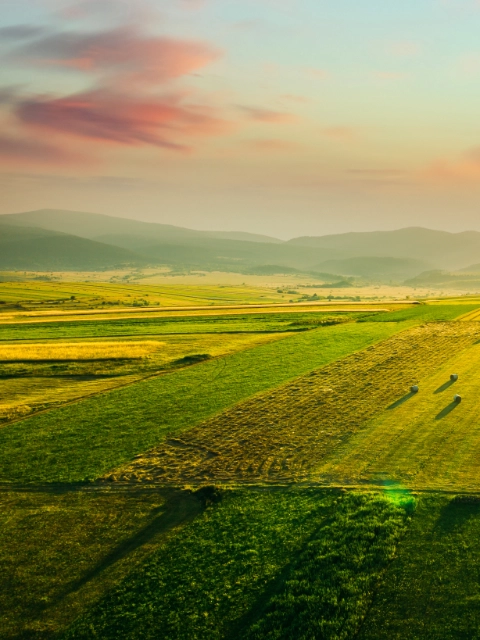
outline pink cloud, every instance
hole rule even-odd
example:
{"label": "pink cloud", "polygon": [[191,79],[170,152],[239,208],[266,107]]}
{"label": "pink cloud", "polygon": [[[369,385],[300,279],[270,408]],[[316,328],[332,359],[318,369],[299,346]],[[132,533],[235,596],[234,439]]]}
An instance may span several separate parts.
{"label": "pink cloud", "polygon": [[22,102],[17,105],[15,112],[20,122],[29,127],[46,132],[51,131],[81,138],[129,146],[150,145],[178,151],[189,151],[191,147],[183,142],[184,136],[201,135],[217,135],[225,132],[231,125],[206,108],[192,105],[183,105],[177,100],[158,99],[142,100],[130,99],[107,92],[96,91],[62,98],[50,99],[34,99]]}
{"label": "pink cloud", "polygon": [[295,120],[298,118],[293,114],[284,112],[280,112],[263,108],[243,106],[237,107],[251,120],[267,123],[287,123]]}
{"label": "pink cloud", "polygon": [[[35,38],[24,45],[24,38],[33,33],[32,29],[24,27],[8,32],[7,37],[22,41],[22,45],[10,54],[10,62],[32,66],[73,69],[91,78],[93,87],[78,94],[58,96],[40,95],[24,97],[17,91],[8,90],[2,102],[8,107],[20,127],[41,136],[53,134],[67,145],[66,137],[126,146],[150,145],[173,151],[190,151],[192,147],[191,137],[220,135],[230,131],[234,125],[218,113],[218,109],[195,103],[195,92],[187,92],[158,96],[158,89],[165,88],[170,81],[197,71],[221,56],[219,50],[204,42],[146,35],[136,27],[127,26],[93,33],[83,32],[57,32]],[[15,140],[3,145],[3,154],[24,155],[28,148],[19,139],[17,148]],[[88,0],[70,6],[80,12],[96,11],[96,5]],[[51,149],[46,146],[44,155],[54,161],[61,158],[61,151]],[[40,147],[31,145],[31,156],[33,161],[41,159]],[[99,146],[88,145],[88,152],[92,156],[99,150]],[[115,2],[111,1],[103,8],[112,10]],[[71,156],[65,154],[65,162]]]}
{"label": "pink cloud", "polygon": [[142,78],[156,84],[197,71],[220,57],[221,52],[207,43],[190,40],[183,40],[166,37],[153,37],[142,34],[138,29],[130,27],[122,27],[106,31],[93,33],[63,32],[57,33],[33,42],[15,52],[12,60],[31,65],[43,65],[75,68],[82,71],[97,72],[126,76],[133,79]]}
{"label": "pink cloud", "polygon": [[480,185],[480,147],[476,147],[466,151],[453,161],[441,158],[434,161],[428,166],[419,172],[419,176],[421,180],[439,185],[460,184],[471,184]]}
{"label": "pink cloud", "polygon": [[253,149],[260,151],[270,152],[271,151],[278,152],[276,151],[286,152],[296,150],[301,146],[297,143],[283,140],[279,139],[255,139],[247,142],[248,145]]}

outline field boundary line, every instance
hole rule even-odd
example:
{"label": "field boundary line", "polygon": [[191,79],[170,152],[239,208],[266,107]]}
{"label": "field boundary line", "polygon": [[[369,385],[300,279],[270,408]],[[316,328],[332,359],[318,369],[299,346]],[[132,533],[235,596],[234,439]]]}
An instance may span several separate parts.
{"label": "field boundary line", "polygon": [[186,484],[178,484],[130,482],[96,481],[91,482],[77,483],[56,483],[32,484],[0,483],[0,493],[33,493],[60,494],[79,492],[94,493],[127,493],[136,494],[161,492],[168,495],[180,492],[190,493],[206,487],[214,487],[220,490],[243,490],[264,492],[275,491],[292,491],[308,489],[315,489],[342,492],[354,491],[397,494],[401,492],[407,495],[426,494],[471,496],[480,497],[480,490],[430,488],[426,487],[407,487],[403,485],[359,484],[354,485],[336,484],[328,484],[312,482],[257,484],[253,483],[229,483],[221,482],[211,483],[191,481]]}

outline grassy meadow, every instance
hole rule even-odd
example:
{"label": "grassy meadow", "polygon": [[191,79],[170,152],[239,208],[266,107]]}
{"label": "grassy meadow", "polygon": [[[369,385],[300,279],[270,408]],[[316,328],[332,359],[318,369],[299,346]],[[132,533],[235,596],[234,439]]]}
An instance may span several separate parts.
{"label": "grassy meadow", "polygon": [[0,341],[27,340],[39,340],[84,338],[143,337],[148,336],[208,334],[215,333],[230,334],[234,333],[297,332],[321,326],[327,326],[353,320],[370,317],[383,312],[372,309],[365,312],[348,311],[322,311],[301,309],[294,312],[271,310],[265,313],[254,312],[246,313],[218,312],[214,315],[203,314],[172,316],[164,314],[160,316],[145,315],[125,318],[100,317],[72,318],[68,316],[48,318],[25,319],[19,322],[6,321],[0,324]]}
{"label": "grassy meadow", "polygon": [[157,376],[72,404],[3,427],[0,431],[0,482],[75,482],[93,480],[171,436],[193,427],[208,418],[249,397],[275,387],[288,380],[329,363],[353,351],[358,351],[395,333],[400,328],[395,324],[366,324],[349,323],[308,331],[221,358],[209,359],[162,376]]}
{"label": "grassy meadow", "polygon": [[[236,492],[222,496],[215,509],[209,509],[162,548],[152,554],[140,571],[134,572],[109,594],[90,612],[80,617],[62,638],[180,638],[219,639],[228,637],[247,638],[308,638],[314,632],[329,637],[347,637],[357,630],[373,595],[373,586],[386,568],[404,531],[411,501],[399,506],[386,498],[375,495],[339,495],[309,489],[289,492]],[[322,618],[331,607],[333,615],[326,623]],[[371,543],[372,533],[376,539],[375,548]],[[342,602],[343,606],[335,607],[335,601]],[[145,608],[147,615],[137,615]]]}
{"label": "grassy meadow", "polygon": [[[0,397],[0,424],[71,402],[131,384],[203,361],[218,358],[283,338],[287,334],[277,333],[212,334],[170,335],[160,341],[127,339],[102,341],[77,339],[67,343],[61,341],[0,343],[0,383],[4,392]],[[78,355],[77,359],[71,358],[72,354]]]}
{"label": "grassy meadow", "polygon": [[[480,300],[464,299],[399,304],[278,307],[285,294],[248,287],[193,286],[31,282],[0,283],[0,388],[0,609],[3,613],[0,637],[11,640],[113,638],[285,640],[404,638],[475,638],[480,620],[478,569],[480,561],[480,428],[476,402],[480,387]],[[216,306],[210,309],[153,310],[153,305]],[[134,294],[153,303],[125,312]],[[266,309],[227,307],[264,301],[272,305]]]}
{"label": "grassy meadow", "polygon": [[1,638],[46,637],[67,624],[143,561],[175,530],[194,517],[202,508],[201,502],[191,496],[183,496],[173,511],[170,506],[175,496],[170,492],[140,492],[133,495],[128,492],[102,492],[58,491],[44,489],[40,491],[26,492],[0,491],[1,518],[0,539],[0,566],[2,574],[0,585],[0,608],[3,612]]}

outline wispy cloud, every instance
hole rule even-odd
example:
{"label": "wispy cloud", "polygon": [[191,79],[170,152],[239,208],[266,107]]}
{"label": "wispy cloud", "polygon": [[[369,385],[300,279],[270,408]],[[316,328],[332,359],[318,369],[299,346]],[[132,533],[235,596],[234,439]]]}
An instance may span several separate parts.
{"label": "wispy cloud", "polygon": [[239,105],[237,108],[246,115],[248,119],[255,121],[269,123],[288,123],[297,119],[296,115],[286,112],[281,112],[264,108]]}
{"label": "wispy cloud", "polygon": [[113,77],[126,77],[130,81],[141,80],[158,85],[167,80],[177,78],[195,71],[218,59],[222,55],[219,50],[204,42],[147,36],[135,27],[121,27],[114,29],[89,33],[62,31],[23,45],[10,54],[10,61],[25,65],[75,68],[80,71],[101,73]]}
{"label": "wispy cloud", "polygon": [[176,141],[194,135],[214,135],[225,131],[230,126],[227,122],[204,108],[182,105],[179,99],[147,100],[129,99],[104,91],[98,91],[54,99],[33,99],[24,101],[18,104],[15,111],[18,118],[23,124],[44,132],[53,131],[81,138],[124,145],[152,145],[178,151],[190,151],[190,145]]}
{"label": "wispy cloud", "polygon": [[[195,72],[216,60],[223,54],[207,42],[148,35],[137,26],[126,26],[100,31],[57,31],[46,34],[29,27],[20,26],[0,32],[0,36],[17,45],[7,54],[9,63],[29,68],[42,66],[47,69],[73,69],[86,79],[92,88],[65,95],[25,95],[16,87],[0,88],[0,103],[9,107],[17,126],[35,134],[37,141],[29,146],[22,137],[3,140],[2,154],[20,158],[30,155],[31,161],[41,161],[42,155],[50,161],[67,162],[71,155],[51,146],[47,137],[54,133],[58,142],[68,148],[67,138],[73,137],[105,144],[132,146],[148,145],[174,151],[191,151],[192,139],[200,135],[219,135],[231,130],[232,124],[220,114],[221,108],[201,104],[194,91],[173,90],[170,83]],[[71,5],[71,9],[88,10],[92,5],[88,1]],[[88,150],[91,155],[99,149],[89,144]]]}
{"label": "wispy cloud", "polygon": [[444,158],[439,158],[423,169],[418,173],[421,180],[440,186],[447,186],[452,184],[456,184],[460,185],[465,184],[480,186],[480,146],[468,149],[457,157],[451,160]]}
{"label": "wispy cloud", "polygon": [[9,41],[30,40],[33,38],[39,37],[43,35],[47,32],[47,29],[43,27],[35,25],[24,24],[22,25],[14,25],[0,28],[0,40]]}
{"label": "wispy cloud", "polygon": [[257,151],[270,152],[289,152],[297,150],[302,146],[297,143],[283,140],[279,139],[255,139],[247,141],[247,145],[251,148]]}

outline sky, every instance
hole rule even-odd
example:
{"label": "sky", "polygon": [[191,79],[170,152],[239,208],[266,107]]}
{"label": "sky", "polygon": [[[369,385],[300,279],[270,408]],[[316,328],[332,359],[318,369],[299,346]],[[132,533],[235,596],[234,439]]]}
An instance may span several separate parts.
{"label": "sky", "polygon": [[2,0],[0,19],[0,213],[52,208],[89,211],[200,229],[237,230],[269,234],[280,238],[420,226],[458,232],[480,226],[480,0],[157,0]]}

